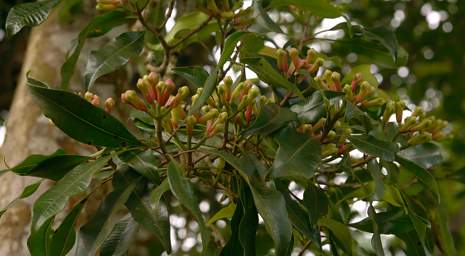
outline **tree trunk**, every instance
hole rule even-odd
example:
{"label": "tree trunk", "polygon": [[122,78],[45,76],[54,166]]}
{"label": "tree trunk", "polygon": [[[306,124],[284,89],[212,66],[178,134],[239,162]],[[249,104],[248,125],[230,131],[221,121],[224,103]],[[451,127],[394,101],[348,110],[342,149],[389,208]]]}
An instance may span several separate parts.
{"label": "tree trunk", "polygon": [[[46,22],[31,31],[20,77],[6,125],[6,138],[2,150],[5,160],[0,164],[2,168],[15,165],[31,154],[50,154],[60,147],[71,153],[77,153],[85,150],[55,127],[42,114],[36,103],[27,89],[26,82],[27,72],[32,77],[50,84],[58,84],[60,77],[59,72],[66,53],[71,46],[72,41],[77,35],[79,26],[62,25],[58,21],[57,15],[52,14]],[[12,208],[4,214],[0,221],[0,255],[13,255],[17,256],[28,255],[26,241],[29,231],[29,225],[31,214],[31,199],[16,203]],[[11,173],[5,173],[0,180],[0,207],[4,207],[21,193],[24,187],[33,182],[35,178],[17,176]],[[48,185],[42,183],[42,191]]]}

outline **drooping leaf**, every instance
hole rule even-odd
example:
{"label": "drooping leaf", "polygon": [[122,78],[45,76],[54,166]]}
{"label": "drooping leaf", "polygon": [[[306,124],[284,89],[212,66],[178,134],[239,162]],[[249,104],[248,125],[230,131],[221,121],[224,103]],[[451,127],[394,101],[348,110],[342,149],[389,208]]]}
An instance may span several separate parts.
{"label": "drooping leaf", "polygon": [[[381,234],[392,234],[397,235],[410,232],[413,228],[409,218],[401,208],[396,208],[394,207],[389,210],[385,212],[377,212],[374,217],[377,223]],[[351,223],[350,226],[361,230],[367,232],[373,233],[372,217],[368,217],[356,223]]]}
{"label": "drooping leaf", "polygon": [[133,239],[137,229],[137,224],[134,220],[130,215],[126,215],[126,216],[114,225],[113,229],[110,233],[107,238],[102,245],[100,251],[100,256],[121,256],[126,255],[128,249],[133,241]]}
{"label": "drooping leaf", "polygon": [[31,233],[34,233],[38,228],[42,226],[45,221],[56,214],[65,207],[67,202],[70,197],[82,192],[86,190],[94,173],[101,169],[107,162],[110,158],[110,156],[105,156],[91,162],[84,163],[79,165],[69,172],[53,186],[38,198],[33,206],[32,217]]}
{"label": "drooping leaf", "polygon": [[34,79],[28,78],[28,86],[32,93],[38,100],[42,110],[46,116],[50,118],[54,123],[57,126],[69,136],[81,142],[94,145],[113,147],[119,147],[129,145],[140,145],[140,142],[116,119],[102,109],[96,107],[77,95],[70,92],[47,88],[46,85]]}
{"label": "drooping leaf", "polygon": [[368,82],[373,86],[378,87],[379,84],[378,81],[371,71],[371,65],[365,64],[367,65],[359,65],[351,68],[350,72],[346,74],[341,82],[343,84],[350,83],[351,81],[357,73],[361,73],[363,80],[364,80]]}
{"label": "drooping leaf", "polygon": [[135,221],[136,221],[143,227],[149,231],[156,236],[163,246],[168,253],[171,253],[170,228],[169,220],[167,214],[161,211],[160,207],[153,209],[136,193],[138,192],[133,192],[126,203],[126,206],[130,212]]}
{"label": "drooping leaf", "polygon": [[342,249],[347,253],[350,255],[352,255],[353,238],[347,225],[345,225],[342,223],[330,218],[322,218],[317,222],[322,226],[328,228],[340,243],[342,245]]}
{"label": "drooping leaf", "polygon": [[383,198],[384,194],[384,190],[383,175],[381,171],[381,169],[378,163],[375,159],[372,159],[372,160],[368,162],[367,168],[371,175],[375,183],[375,191],[376,199],[379,200]]}
{"label": "drooping leaf", "polygon": [[47,256],[51,255],[50,252],[50,247],[52,236],[52,227],[55,215],[53,215],[47,219],[37,228],[35,232],[31,232],[31,233],[27,241],[27,245],[31,256]]}
{"label": "drooping leaf", "polygon": [[272,174],[274,177],[299,178],[307,179],[312,177],[321,159],[321,150],[320,143],[316,141],[307,135],[296,132],[294,128],[289,128],[282,131],[276,138],[279,144],[279,146],[272,168]]}
{"label": "drooping leaf", "polygon": [[290,109],[297,114],[298,118],[303,122],[308,123],[313,123],[319,120],[325,113],[325,108],[323,99],[321,91],[316,91],[304,102],[300,104],[294,104]]}
{"label": "drooping leaf", "polygon": [[83,208],[85,201],[83,201],[75,206],[71,211],[65,218],[53,235],[50,248],[50,255],[57,256],[66,256],[71,249],[74,245],[76,239],[76,235],[75,226],[77,219]]}
{"label": "drooping leaf", "polygon": [[421,166],[414,162],[399,155],[397,155],[395,159],[398,162],[407,170],[413,173],[425,186],[427,188],[432,192],[435,198],[436,202],[440,202],[440,197],[439,190],[437,182],[435,178],[429,171],[425,169]]}
{"label": "drooping leaf", "polygon": [[12,201],[6,206],[2,209],[0,211],[0,219],[4,213],[11,207],[15,205],[19,200],[24,199],[30,196],[35,193],[40,186],[42,182],[42,179],[31,184],[26,186],[23,190],[19,196]]}
{"label": "drooping leaf", "polygon": [[192,67],[177,67],[173,68],[173,70],[174,74],[178,75],[184,78],[185,79],[195,87],[198,88],[203,87],[209,75],[207,71],[202,67],[198,66],[194,66]]}
{"label": "drooping leaf", "polygon": [[231,203],[225,207],[222,208],[211,217],[207,222],[207,224],[213,224],[217,221],[222,219],[231,218],[235,212],[236,206],[234,203]]}
{"label": "drooping leaf", "polygon": [[376,219],[376,212],[373,206],[371,204],[368,209],[368,214],[372,221],[373,233],[371,241],[372,246],[374,250],[378,256],[384,256],[384,252],[381,239],[379,228],[380,228]]}
{"label": "drooping leaf", "polygon": [[144,37],[144,32],[126,32],[115,38],[115,40],[105,45],[101,49],[92,52],[87,63],[85,74],[85,84],[87,89],[91,88],[95,81],[102,76],[110,73],[125,65],[130,59],[139,55],[143,47]]}
{"label": "drooping leaf", "polygon": [[292,5],[298,8],[303,10],[310,11],[312,15],[318,16],[326,18],[334,18],[338,17],[342,15],[341,11],[336,7],[326,0],[272,0],[269,6],[275,7],[279,7]]}
{"label": "drooping leaf", "polygon": [[394,161],[395,157],[395,153],[398,151],[398,147],[393,143],[380,140],[375,137],[368,135],[353,135],[349,137],[349,139],[357,149],[369,155],[375,156],[380,158],[386,161]]}
{"label": "drooping leaf", "polygon": [[313,224],[316,224],[320,218],[324,217],[327,213],[329,208],[329,201],[327,196],[324,190],[310,183],[306,188],[304,193],[303,204],[307,209],[309,213],[309,218]]}
{"label": "drooping leaf", "polygon": [[257,118],[254,122],[248,129],[242,133],[247,136],[253,134],[268,135],[283,127],[283,126],[296,119],[296,114],[286,108],[280,107],[274,104],[268,104],[263,106]]}
{"label": "drooping leaf", "polygon": [[438,164],[443,160],[440,147],[435,144],[431,143],[427,143],[423,144],[417,145],[416,146],[405,149],[398,152],[398,155],[413,162],[426,169],[428,169]]}
{"label": "drooping leaf", "polygon": [[105,198],[94,215],[79,231],[76,253],[75,256],[90,256],[95,255],[98,250],[112,230],[116,223],[114,214],[115,214],[124,207],[124,204],[136,187],[136,181],[128,181],[126,186],[116,188]]}
{"label": "drooping leaf", "polygon": [[[259,224],[258,214],[251,191],[247,184],[242,183],[240,187],[240,203],[243,213],[242,217],[238,226],[238,239],[243,251],[243,256],[252,256],[256,255],[256,234]],[[239,207],[239,201],[238,204]]]}
{"label": "drooping leaf", "polygon": [[44,22],[48,17],[51,11],[62,0],[47,0],[43,1],[40,1],[28,3],[24,3],[16,5],[10,9],[6,21],[6,29],[7,37],[11,37],[20,31],[24,27],[30,27],[38,25]]}
{"label": "drooping leaf", "polygon": [[169,162],[167,176],[171,191],[183,206],[184,206],[193,214],[197,221],[200,227],[203,247],[203,253],[206,254],[212,248],[209,248],[210,238],[210,232],[205,225],[205,221],[200,211],[198,202],[194,193],[192,186],[189,182],[183,175],[183,170],[181,166],[173,161]]}
{"label": "drooping leaf", "polygon": [[255,72],[262,81],[271,85],[275,87],[280,87],[292,92],[296,95],[303,98],[302,94],[296,85],[289,81],[276,70],[265,58],[261,57],[257,58],[258,57],[248,57],[246,58],[241,58],[241,61],[246,64],[251,70]]}
{"label": "drooping leaf", "polygon": [[63,89],[67,89],[71,78],[74,72],[76,64],[78,60],[79,56],[87,38],[97,36],[103,35],[109,31],[113,28],[123,24],[131,19],[126,12],[119,10],[113,10],[115,11],[106,12],[100,15],[95,16],[79,34],[77,40],[77,41],[69,53],[64,64],[62,65],[61,70],[61,80],[60,87]]}
{"label": "drooping leaf", "polygon": [[61,149],[56,151],[50,155],[31,155],[14,167],[9,170],[19,175],[26,176],[31,176],[45,178],[50,179],[55,181],[60,179],[70,170],[81,163],[87,160],[88,158],[84,156],[74,155],[68,155]]}

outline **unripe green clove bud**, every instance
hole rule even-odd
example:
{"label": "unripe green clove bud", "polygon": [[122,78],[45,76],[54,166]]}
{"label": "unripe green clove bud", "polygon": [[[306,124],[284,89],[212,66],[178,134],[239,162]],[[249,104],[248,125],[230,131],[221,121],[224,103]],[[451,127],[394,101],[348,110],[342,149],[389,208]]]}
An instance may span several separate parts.
{"label": "unripe green clove bud", "polygon": [[397,123],[401,124],[402,122],[403,117],[403,113],[405,106],[405,102],[401,101],[397,101],[399,102],[396,102],[396,109],[395,107],[396,115],[396,119]]}
{"label": "unripe green clove bud", "polygon": [[113,98],[107,98],[105,101],[104,106],[104,110],[107,112],[111,112],[111,111],[115,105],[115,100],[114,102]]}
{"label": "unripe green clove bud", "polygon": [[322,145],[321,154],[323,158],[333,155],[338,153],[339,149],[337,147],[335,143],[331,143],[327,144],[324,144]]}
{"label": "unripe green clove bud", "polygon": [[383,120],[382,118],[383,123],[387,123],[392,114],[395,112],[395,103],[394,101],[391,101],[387,102],[387,103],[383,113]]}
{"label": "unripe green clove bud", "polygon": [[422,132],[415,135],[408,140],[408,144],[413,146],[416,145],[426,143],[426,142],[430,142],[432,139],[432,134],[427,132]]}
{"label": "unripe green clove bud", "polygon": [[208,112],[199,118],[199,122],[201,123],[205,123],[207,121],[217,117],[219,114],[219,113],[218,109],[210,109]]}
{"label": "unripe green clove bud", "polygon": [[376,99],[369,100],[365,100],[362,102],[362,106],[366,108],[375,107],[381,106],[381,105],[385,104],[385,100],[382,98],[374,98]]}
{"label": "unripe green clove bud", "polygon": [[288,56],[287,52],[281,49],[278,49],[277,52],[278,55],[277,64],[279,70],[284,73],[288,73],[287,72],[289,68],[288,60]]}
{"label": "unripe green clove bud", "polygon": [[127,90],[127,91],[122,94],[121,93],[121,98],[122,102],[126,103],[130,105],[136,109],[143,111],[147,111],[147,108],[144,102],[143,101],[137,94],[134,90]]}

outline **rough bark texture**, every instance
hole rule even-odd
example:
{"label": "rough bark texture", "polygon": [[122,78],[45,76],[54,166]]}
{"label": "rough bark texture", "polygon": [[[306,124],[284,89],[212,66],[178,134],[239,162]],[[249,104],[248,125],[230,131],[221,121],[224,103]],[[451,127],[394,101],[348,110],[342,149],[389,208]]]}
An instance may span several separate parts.
{"label": "rough bark texture", "polygon": [[[26,88],[26,74],[30,71],[30,76],[50,84],[58,84],[60,76],[59,71],[64,58],[79,30],[68,25],[61,25],[57,20],[57,15],[52,15],[45,23],[35,28],[31,32],[22,70],[6,125],[7,135],[2,150],[5,160],[0,165],[14,166],[30,154],[49,154],[59,148],[64,148],[67,152],[74,153],[85,150],[76,143],[67,137],[59,130],[50,123],[48,119],[43,116],[31,95]],[[26,241],[29,230],[28,226],[30,219],[30,201],[19,202],[2,216],[0,222],[0,255],[28,255]],[[4,207],[11,201],[20,194],[24,187],[33,182],[33,178],[22,177],[7,173],[0,178],[0,207]]]}

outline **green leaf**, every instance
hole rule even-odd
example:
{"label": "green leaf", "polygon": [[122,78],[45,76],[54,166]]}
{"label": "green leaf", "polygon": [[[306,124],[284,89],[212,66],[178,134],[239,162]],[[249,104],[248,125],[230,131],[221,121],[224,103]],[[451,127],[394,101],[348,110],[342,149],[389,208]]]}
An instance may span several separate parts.
{"label": "green leaf", "polygon": [[219,220],[228,218],[228,219],[232,217],[235,211],[236,207],[237,206],[233,203],[231,203],[225,207],[222,208],[217,212],[207,221],[207,225],[213,224],[217,221]]}
{"label": "green leaf", "polygon": [[380,158],[386,161],[394,161],[395,157],[395,153],[398,151],[398,147],[393,143],[380,140],[370,135],[353,135],[349,137],[350,142],[359,150],[369,155],[375,156]]}
{"label": "green leaf", "polygon": [[31,176],[45,178],[57,181],[63,177],[67,172],[76,166],[88,159],[88,157],[76,155],[67,155],[63,150],[59,149],[50,155],[30,155],[24,160],[16,166],[9,170],[19,175],[26,176]]}
{"label": "green leaf", "polygon": [[398,57],[399,45],[396,37],[394,31],[386,27],[376,27],[374,28],[366,28],[363,30],[367,36],[369,38],[378,42],[386,48],[391,54],[394,61],[396,61]]}
{"label": "green leaf", "polygon": [[211,95],[213,92],[216,86],[218,75],[219,70],[217,66],[208,77],[204,84],[203,89],[200,95],[192,105],[188,112],[191,114],[197,112],[205,103]]}
{"label": "green leaf", "polygon": [[143,227],[149,231],[156,236],[163,246],[168,253],[171,253],[170,226],[168,216],[166,213],[162,212],[158,206],[153,209],[144,202],[142,198],[136,193],[138,192],[133,192],[126,203],[126,206],[130,212],[133,218]]}
{"label": "green leaf", "polygon": [[329,200],[324,190],[310,183],[306,188],[304,193],[303,204],[307,209],[309,213],[309,217],[312,223],[315,224],[317,223],[319,219],[327,215],[329,207]]}
{"label": "green leaf", "polygon": [[195,11],[184,15],[180,17],[176,20],[175,24],[172,29],[168,32],[165,38],[166,42],[171,45],[175,43],[177,38],[181,38],[183,33],[190,31],[197,28],[198,27],[208,19],[208,15],[204,13],[199,11]]}
{"label": "green leaf", "polygon": [[221,54],[220,58],[218,62],[218,67],[222,68],[228,59],[232,54],[237,44],[244,36],[249,34],[248,32],[238,31],[237,31],[228,36],[225,41],[223,50]]}
{"label": "green leaf", "polygon": [[435,197],[436,202],[439,202],[440,200],[439,188],[436,180],[434,176],[428,171],[421,166],[414,162],[402,156],[398,155],[397,155],[395,160],[399,163],[400,163],[402,167],[411,172],[425,185],[425,187],[431,191]]}
{"label": "green leaf", "polygon": [[79,165],[69,172],[53,186],[38,198],[33,206],[32,217],[31,233],[34,233],[37,229],[43,225],[43,223],[63,209],[66,205],[68,200],[70,197],[85,191],[89,185],[93,174],[105,166],[111,156],[105,156],[91,162],[84,163]]}
{"label": "green leaf", "polygon": [[378,87],[379,83],[375,76],[371,73],[371,65],[365,64],[367,65],[359,65],[351,68],[350,72],[346,74],[341,82],[343,84],[349,84],[357,73],[361,73],[363,80],[365,80],[371,84],[373,86]]}
{"label": "green leaf", "polygon": [[328,218],[324,217],[326,218],[321,218],[318,222],[320,225],[325,227],[329,229],[336,238],[341,244],[344,251],[350,255],[352,255],[353,238],[352,237],[349,229],[348,226],[333,219]]}
{"label": "green leaf", "polygon": [[98,15],[92,18],[92,19],[83,30],[79,33],[76,44],[73,47],[68,54],[65,62],[61,68],[61,79],[60,87],[63,89],[67,89],[71,78],[74,72],[76,64],[78,60],[81,51],[85,43],[86,39],[91,37],[103,35],[115,27],[123,24],[132,18],[130,18],[125,11],[115,10]]}
{"label": "green leaf", "polygon": [[27,245],[31,256],[47,256],[51,255],[50,252],[50,247],[52,236],[52,227],[55,215],[53,215],[47,219],[38,227],[36,231],[31,233],[27,241]]}
{"label": "green leaf", "polygon": [[134,190],[137,184],[134,180],[126,182],[126,186],[119,187],[114,190],[105,198],[92,218],[80,229],[79,234],[76,253],[75,256],[91,256],[95,255],[100,246],[101,246],[111,232],[115,224],[115,214],[124,207],[124,204]]}
{"label": "green leaf", "polygon": [[275,104],[268,104],[263,106],[257,118],[253,124],[246,130],[242,133],[246,136],[254,134],[258,134],[266,136],[272,133],[286,125],[291,121],[296,120],[296,114],[286,108],[282,108]]}
{"label": "green leaf", "polygon": [[81,142],[93,145],[113,147],[118,147],[130,145],[140,145],[141,143],[116,119],[102,109],[96,107],[77,95],[70,92],[46,88],[46,85],[34,79],[28,78],[28,86],[32,93],[38,100],[42,110],[46,116],[50,118],[54,123],[57,126],[69,136]]}
{"label": "green leaf", "polygon": [[6,31],[7,37],[11,37],[20,31],[24,27],[30,27],[38,25],[44,22],[48,17],[51,11],[62,0],[47,0],[43,1],[39,1],[30,3],[24,3],[16,5],[10,9],[6,21]]}
{"label": "green leaf", "polygon": [[203,253],[206,254],[209,250],[210,235],[210,231],[206,228],[204,219],[200,211],[198,202],[193,190],[191,183],[182,175],[184,171],[180,165],[176,163],[172,160],[168,166],[167,176],[169,183],[171,191],[183,206],[184,206],[193,214],[197,221],[200,227],[203,247]]}
{"label": "green leaf", "polygon": [[197,88],[203,87],[209,75],[207,71],[202,67],[198,66],[193,66],[195,67],[176,67],[172,69],[173,73],[180,76],[187,80],[190,83]]}
{"label": "green leaf", "polygon": [[256,15],[256,23],[261,25],[267,29],[274,32],[279,33],[284,33],[278,24],[272,20],[263,6],[264,2],[263,0],[258,0],[253,2],[253,8],[258,15]]}
{"label": "green leaf", "polygon": [[296,84],[294,84],[289,81],[284,77],[263,57],[259,58],[253,57],[248,58],[242,58],[241,61],[246,64],[251,70],[255,72],[262,81],[276,87],[280,87],[292,92],[296,95],[303,98],[303,96]]}
{"label": "green leaf", "polygon": [[136,233],[137,229],[137,224],[130,215],[126,215],[123,219],[116,223],[109,235],[102,245],[100,251],[100,256],[121,256],[126,255],[127,251],[133,242],[133,239]]}
{"label": "green leaf", "polygon": [[280,7],[292,5],[302,10],[310,11],[312,15],[318,16],[326,18],[334,18],[338,17],[342,15],[341,11],[336,7],[326,0],[272,0],[270,4],[271,7]]}
{"label": "green leaf", "polygon": [[413,162],[426,169],[428,169],[442,162],[443,160],[440,147],[435,144],[431,143],[422,144],[407,148],[398,152],[398,155]]}
{"label": "green leaf", "polygon": [[74,245],[76,239],[76,235],[75,228],[76,222],[83,208],[85,201],[83,201],[75,206],[71,212],[67,215],[54,234],[51,242],[50,251],[50,255],[57,256],[66,256],[71,249]]}
{"label": "green leaf", "polygon": [[438,234],[437,237],[445,255],[457,255],[456,249],[454,244],[454,240],[451,233],[449,226],[448,217],[446,209],[443,205],[439,205],[438,209],[431,210],[431,214],[433,215],[434,222],[432,223],[437,225]]}
{"label": "green leaf", "polygon": [[[238,236],[239,243],[242,248],[243,256],[256,256],[256,242],[257,238],[256,233],[259,226],[259,222],[257,210],[255,206],[253,196],[249,188],[245,183],[241,182],[240,189],[238,205],[237,204],[236,211],[242,208],[242,213],[237,232]],[[234,256],[238,254],[234,254],[230,256]]]}
{"label": "green leaf", "polygon": [[144,36],[144,32],[127,32],[120,35],[97,51],[92,51],[87,64],[85,75],[85,84],[87,89],[90,89],[97,79],[102,76],[110,73],[125,65],[130,59],[139,55],[143,48]]}
{"label": "green leaf", "polygon": [[380,234],[379,230],[379,226],[376,220],[376,212],[373,206],[371,205],[370,205],[368,210],[368,214],[371,219],[372,219],[373,235],[371,241],[372,246],[378,256],[384,256],[384,252],[383,248]]}
{"label": "green leaf", "polygon": [[0,219],[4,213],[11,207],[14,205],[20,200],[28,197],[35,193],[40,186],[42,182],[42,179],[31,184],[26,186],[23,190],[19,196],[12,201],[6,206],[2,209],[0,211]]}
{"label": "green leaf", "polygon": [[[409,218],[401,208],[391,207],[392,208],[385,212],[379,212],[375,214],[375,219],[379,228],[379,232],[382,234],[392,234],[397,235],[410,232],[410,231],[414,230]],[[372,217],[368,217],[355,223],[350,224],[350,226],[358,229],[363,231],[373,233]]]}
{"label": "green leaf", "polygon": [[170,190],[170,186],[168,180],[169,179],[164,179],[162,183],[153,190],[150,196],[152,205],[155,207],[158,207],[158,205],[164,193]]}
{"label": "green leaf", "polygon": [[155,156],[153,151],[149,150],[143,151],[138,150],[136,151],[128,151],[123,153],[118,156],[119,159],[124,162],[128,165],[138,173],[146,178],[150,181],[155,184],[159,184],[160,178],[158,173],[158,169],[157,165],[159,164],[159,160],[157,156]]}
{"label": "green leaf", "polygon": [[276,138],[279,144],[279,147],[274,160],[272,170],[272,175],[275,177],[283,177],[297,179],[308,179],[312,177],[321,159],[321,150],[320,143],[316,141],[306,134],[297,133],[294,128],[289,128],[282,131]]}
{"label": "green leaf", "polygon": [[384,194],[384,190],[383,175],[381,171],[381,169],[378,163],[375,159],[373,159],[368,162],[367,167],[367,168],[371,175],[375,183],[375,190],[376,200],[380,200],[383,198]]}
{"label": "green leaf", "polygon": [[290,109],[297,114],[298,118],[303,122],[308,123],[313,123],[317,121],[322,117],[323,117],[326,111],[322,94],[323,93],[319,91],[315,91],[305,102],[298,104],[292,105]]}

